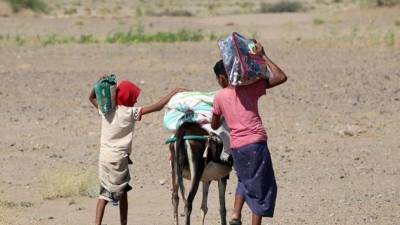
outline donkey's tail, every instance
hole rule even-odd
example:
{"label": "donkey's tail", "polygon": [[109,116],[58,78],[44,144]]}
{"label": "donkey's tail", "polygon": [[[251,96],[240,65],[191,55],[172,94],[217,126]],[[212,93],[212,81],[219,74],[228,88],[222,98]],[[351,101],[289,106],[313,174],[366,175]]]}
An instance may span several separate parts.
{"label": "donkey's tail", "polygon": [[185,202],[186,201],[184,184],[183,181],[183,171],[185,163],[186,160],[187,162],[187,157],[186,146],[184,138],[185,134],[185,129],[184,131],[183,126],[182,126],[177,130],[176,135],[175,149],[175,153],[176,171],[177,179],[182,198]]}

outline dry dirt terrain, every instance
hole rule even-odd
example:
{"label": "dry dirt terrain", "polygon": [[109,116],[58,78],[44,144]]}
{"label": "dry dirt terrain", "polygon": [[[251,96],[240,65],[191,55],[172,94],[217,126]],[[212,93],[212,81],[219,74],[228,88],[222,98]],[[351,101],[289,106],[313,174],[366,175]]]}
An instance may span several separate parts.
{"label": "dry dirt terrain", "polygon": [[[49,14],[37,14],[27,11],[13,14],[5,2],[1,2],[0,37],[0,225],[34,224],[43,225],[82,225],[93,224],[97,189],[96,179],[100,134],[100,118],[87,99],[93,85],[100,75],[112,72],[117,74],[119,79],[128,79],[140,85],[142,92],[138,105],[151,104],[177,86],[199,91],[210,91],[219,89],[211,68],[220,56],[215,40],[210,38],[194,41],[169,43],[149,42],[126,44],[112,43],[52,43],[44,45],[37,42],[37,37],[46,37],[50,35],[75,36],[90,34],[102,41],[109,32],[121,31],[126,32],[140,23],[149,35],[161,31],[175,32],[180,29],[200,30],[206,35],[213,33],[220,37],[235,30],[247,36],[254,36],[263,43],[269,56],[286,72],[289,78],[285,84],[269,91],[260,101],[260,111],[269,136],[269,143],[279,188],[275,218],[265,220],[262,224],[279,225],[297,224],[346,225],[367,224],[400,225],[400,16],[400,8],[361,8],[345,4],[335,7],[317,7],[304,12],[268,14],[249,13],[216,15],[200,11],[199,15],[180,17],[145,15],[132,16],[122,8],[116,17],[111,10],[99,15],[87,14],[88,5],[76,4],[77,12],[73,14],[62,8],[56,8]],[[129,194],[129,224],[150,225],[173,225],[170,195],[170,173],[167,146],[163,143],[170,133],[162,125],[163,112],[147,115],[136,125],[133,145],[132,190]],[[215,182],[210,189],[209,209],[205,224],[219,224],[217,188]],[[236,181],[236,173],[232,172],[226,196],[228,213],[232,210]],[[119,210],[110,206],[106,210],[104,224],[119,224]],[[192,224],[201,225],[199,191],[192,216]],[[250,214],[246,207],[243,216],[244,224],[249,224]]]}

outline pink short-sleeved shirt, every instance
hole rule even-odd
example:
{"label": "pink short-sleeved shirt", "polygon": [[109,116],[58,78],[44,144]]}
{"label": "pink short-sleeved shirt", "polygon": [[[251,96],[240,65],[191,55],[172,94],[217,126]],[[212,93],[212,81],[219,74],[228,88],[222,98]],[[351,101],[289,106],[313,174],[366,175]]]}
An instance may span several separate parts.
{"label": "pink short-sleeved shirt", "polygon": [[249,85],[234,87],[228,87],[221,90],[217,93],[214,99],[213,112],[216,115],[222,115],[226,121],[229,128],[230,128],[231,142],[231,148],[233,149],[242,147],[246,145],[268,140],[267,139],[267,135],[262,123],[261,117],[258,112],[258,99],[266,93],[266,81],[262,79]]}

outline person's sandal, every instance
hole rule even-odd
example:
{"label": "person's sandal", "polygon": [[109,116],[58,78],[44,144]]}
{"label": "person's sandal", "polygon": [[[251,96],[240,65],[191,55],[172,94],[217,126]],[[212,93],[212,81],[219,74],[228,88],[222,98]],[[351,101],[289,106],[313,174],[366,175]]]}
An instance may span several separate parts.
{"label": "person's sandal", "polygon": [[229,223],[229,225],[242,225],[242,223],[240,219],[232,219]]}

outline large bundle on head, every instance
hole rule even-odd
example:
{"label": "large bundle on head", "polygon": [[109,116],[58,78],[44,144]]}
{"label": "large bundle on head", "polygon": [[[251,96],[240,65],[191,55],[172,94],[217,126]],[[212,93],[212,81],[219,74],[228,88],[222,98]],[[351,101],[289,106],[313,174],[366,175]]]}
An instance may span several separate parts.
{"label": "large bundle on head", "polygon": [[99,110],[102,114],[106,114],[112,110],[115,107],[116,103],[116,94],[117,84],[116,75],[112,74],[111,74],[99,80],[95,85],[95,92]]}
{"label": "large bundle on head", "polygon": [[234,86],[245,85],[253,83],[261,78],[269,78],[269,73],[267,69],[263,64],[265,63],[263,59],[260,55],[256,54],[256,44],[255,40],[245,38],[245,37],[235,32],[226,38],[218,41],[219,46],[223,62],[229,79],[229,83]]}
{"label": "large bundle on head", "polygon": [[212,109],[214,97],[217,92],[181,92],[172,97],[166,107],[164,118],[164,125],[168,130],[175,131],[179,126],[185,122],[196,122],[200,124],[205,124],[211,122],[212,114]]}

